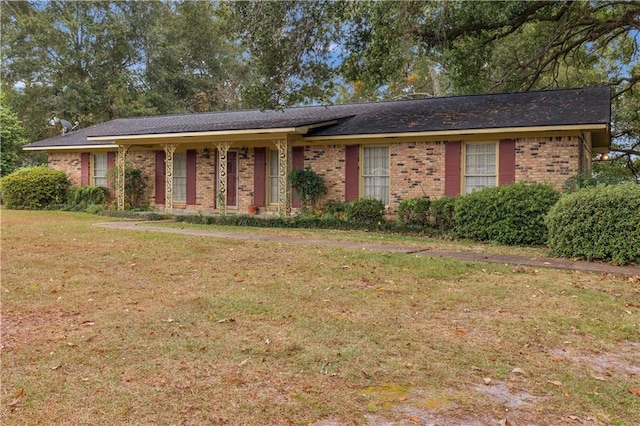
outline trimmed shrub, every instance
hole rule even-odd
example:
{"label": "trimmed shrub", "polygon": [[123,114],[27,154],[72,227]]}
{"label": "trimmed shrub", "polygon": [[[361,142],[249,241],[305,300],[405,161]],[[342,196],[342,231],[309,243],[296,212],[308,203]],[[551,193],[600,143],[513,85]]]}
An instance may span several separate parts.
{"label": "trimmed shrub", "polygon": [[619,264],[623,264],[631,262],[640,263],[640,185],[632,184],[622,184],[612,186],[604,185],[583,189],[562,197],[556,205],[550,210],[545,222],[549,230],[548,245],[554,255],[572,257],[593,260],[613,261]]}
{"label": "trimmed shrub", "polygon": [[356,200],[349,203],[346,215],[347,220],[360,224],[380,224],[384,222],[384,204],[379,200],[368,198],[361,198],[363,199]]}
{"label": "trimmed shrub", "polygon": [[331,200],[327,200],[322,207],[321,216],[324,219],[331,219],[346,220],[346,213],[349,207],[349,203],[347,202]]}
{"label": "trimmed shrub", "polygon": [[511,245],[543,245],[546,241],[546,231],[544,223],[544,217],[552,206],[558,201],[560,194],[551,186],[547,184],[533,184],[518,183],[506,186],[486,188],[460,197],[456,200],[454,213],[455,231],[459,236],[481,241],[492,241],[500,244]]}
{"label": "trimmed shrub", "polygon": [[102,216],[121,218],[140,220],[149,221],[154,221],[169,220],[173,219],[179,221],[172,215],[154,212],[144,211],[139,211],[127,210],[123,211],[113,210],[103,210],[98,213]]}
{"label": "trimmed shrub", "polygon": [[72,187],[69,191],[68,201],[71,203],[82,206],[97,205],[101,205],[107,203],[110,198],[110,193],[108,188],[101,186],[82,186],[80,187]]}
{"label": "trimmed shrub", "polygon": [[434,226],[439,229],[445,231],[451,231],[454,227],[454,212],[456,199],[452,197],[444,196],[430,202],[430,215]]}
{"label": "trimmed shrub", "polygon": [[400,202],[398,210],[398,219],[400,223],[408,226],[425,227],[429,225],[429,216],[430,200],[427,198],[413,198],[403,200]]}
{"label": "trimmed shrub", "polygon": [[2,200],[5,206],[10,209],[43,209],[53,204],[64,204],[67,200],[67,194],[70,183],[65,173],[59,170],[55,170],[44,166],[37,166],[18,170],[0,179],[0,190],[2,193]]}

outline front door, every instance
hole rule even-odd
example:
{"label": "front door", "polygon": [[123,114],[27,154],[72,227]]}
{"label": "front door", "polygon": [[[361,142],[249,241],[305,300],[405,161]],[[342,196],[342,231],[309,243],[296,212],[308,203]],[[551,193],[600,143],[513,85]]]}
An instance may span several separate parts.
{"label": "front door", "polygon": [[232,207],[237,207],[237,193],[238,161],[238,151],[229,150],[227,153],[227,180],[226,184],[227,196],[227,206]]}

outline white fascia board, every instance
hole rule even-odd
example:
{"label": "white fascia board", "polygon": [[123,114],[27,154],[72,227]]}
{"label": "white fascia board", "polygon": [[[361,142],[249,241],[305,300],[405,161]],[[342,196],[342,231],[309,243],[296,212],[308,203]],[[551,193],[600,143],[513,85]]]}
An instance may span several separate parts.
{"label": "white fascia board", "polygon": [[22,149],[25,151],[41,151],[64,150],[77,150],[100,149],[112,149],[117,148],[117,144],[109,144],[107,145],[82,145],[60,146],[54,146],[32,147],[23,147]]}

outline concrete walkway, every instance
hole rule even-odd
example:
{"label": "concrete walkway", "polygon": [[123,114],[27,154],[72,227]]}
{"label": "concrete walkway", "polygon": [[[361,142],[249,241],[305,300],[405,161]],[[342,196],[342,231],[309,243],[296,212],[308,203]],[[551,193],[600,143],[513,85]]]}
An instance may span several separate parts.
{"label": "concrete walkway", "polygon": [[239,240],[275,242],[285,244],[297,244],[322,245],[355,249],[401,253],[427,257],[439,257],[450,258],[459,260],[474,261],[519,265],[537,268],[553,268],[615,275],[619,276],[640,278],[640,265],[615,266],[606,263],[572,260],[563,258],[535,257],[456,251],[444,251],[418,248],[391,244],[375,244],[307,238],[295,238],[254,234],[246,232],[224,232],[212,230],[188,229],[154,226],[147,222],[122,222],[97,223],[96,226],[113,229],[137,231],[155,232]]}

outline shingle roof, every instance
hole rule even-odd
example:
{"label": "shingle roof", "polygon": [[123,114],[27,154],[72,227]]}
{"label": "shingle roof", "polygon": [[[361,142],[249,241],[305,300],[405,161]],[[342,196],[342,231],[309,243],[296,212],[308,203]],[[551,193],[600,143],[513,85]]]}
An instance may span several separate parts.
{"label": "shingle roof", "polygon": [[419,132],[526,127],[598,124],[610,124],[610,88],[606,86],[599,87],[514,93],[477,95],[323,106],[312,106],[292,108],[276,111],[247,110],[118,119],[75,131],[65,136],[58,136],[30,144],[28,148],[66,146],[104,145],[104,141],[89,141],[86,137],[181,133],[215,131],[275,129],[307,126],[338,120],[336,124],[329,125],[311,130],[307,136],[325,136]]}

